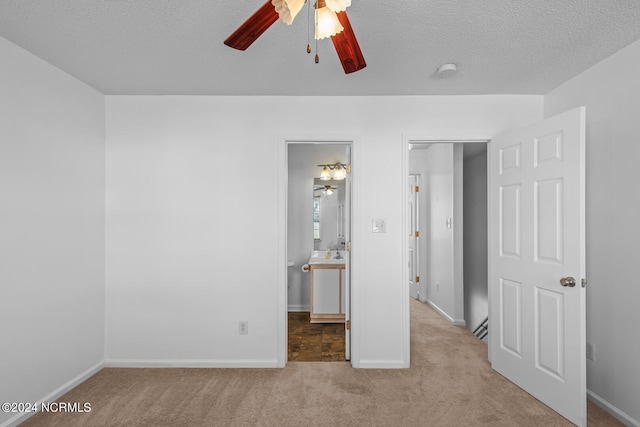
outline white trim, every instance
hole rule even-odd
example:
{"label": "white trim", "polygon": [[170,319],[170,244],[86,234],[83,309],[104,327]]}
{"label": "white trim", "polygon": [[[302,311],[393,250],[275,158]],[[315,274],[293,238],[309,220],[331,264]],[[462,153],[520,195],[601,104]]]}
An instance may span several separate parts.
{"label": "white trim", "polygon": [[280,367],[278,359],[109,359],[105,361],[105,367],[110,368],[276,368]]}
{"label": "white trim", "polygon": [[359,368],[366,369],[403,369],[407,368],[404,360],[382,360],[366,359],[360,361]]}
{"label": "white trim", "polygon": [[444,143],[487,143],[491,140],[487,139],[424,139],[414,140],[412,139],[410,143],[410,149],[427,149],[431,144]]}
{"label": "white trim", "polygon": [[587,389],[587,395],[588,399],[622,423],[626,426],[640,427],[640,422],[636,420],[610,403],[592,391]]}
{"label": "white trim", "polygon": [[[487,291],[489,291],[490,279],[493,273],[491,265],[488,258],[491,253],[491,249],[490,238],[493,232],[491,224],[491,208],[489,199],[489,189],[492,181],[490,175],[492,165],[490,152],[491,148],[490,141],[487,145],[487,176],[486,180],[487,190],[487,261]],[[493,334],[491,330],[489,330],[487,336],[487,355],[489,363],[492,365],[492,347],[491,342]],[[487,318],[491,319],[492,308],[490,299],[487,293]]]}
{"label": "white trim", "polygon": [[288,305],[288,312],[309,312],[310,310],[310,305]]}
{"label": "white trim", "polygon": [[402,221],[401,229],[402,231],[402,251],[401,260],[403,268],[402,269],[401,315],[402,323],[402,347],[401,351],[402,367],[406,368],[410,368],[410,314],[409,301],[410,297],[409,280],[409,273],[407,267],[409,260],[409,242],[408,237],[411,227],[409,221],[408,208],[409,196],[407,190],[410,171],[409,164],[409,156],[410,140],[406,139],[404,135],[401,135],[401,172],[402,170],[400,194],[402,195],[401,215]]}
{"label": "white trim", "polygon": [[351,280],[350,284],[351,292],[351,311],[350,315],[351,321],[351,339],[350,346],[351,356],[350,361],[353,368],[361,368],[360,354],[361,306],[360,307],[361,297],[361,265],[363,265],[360,255],[360,242],[362,241],[360,235],[360,228],[356,226],[359,218],[361,218],[361,211],[360,170],[361,164],[360,159],[361,147],[359,138],[353,138],[351,144],[351,149],[350,158],[352,167],[351,180],[351,210],[350,208],[351,222],[350,230],[351,238],[350,268]]}
{"label": "white trim", "polygon": [[277,354],[277,366],[283,368],[286,366],[288,354],[288,288],[287,284],[288,278],[287,251],[287,216],[288,157],[288,144],[286,139],[281,139],[277,145],[277,156],[278,178],[279,182],[277,200],[278,198],[277,249],[277,258],[278,262],[276,288],[276,304],[277,310],[276,314]]}
{"label": "white trim", "polygon": [[434,309],[439,314],[452,324],[456,326],[465,326],[466,323],[463,318],[462,320],[453,318],[429,299],[425,299],[425,301],[424,302]]}
{"label": "white trim", "polygon": [[[36,400],[38,407],[41,407],[41,403],[50,403],[54,401],[94,375],[105,367],[104,362],[101,361],[70,380],[43,397]],[[35,413],[19,413],[17,414],[0,425],[0,427],[14,427],[24,422]]]}

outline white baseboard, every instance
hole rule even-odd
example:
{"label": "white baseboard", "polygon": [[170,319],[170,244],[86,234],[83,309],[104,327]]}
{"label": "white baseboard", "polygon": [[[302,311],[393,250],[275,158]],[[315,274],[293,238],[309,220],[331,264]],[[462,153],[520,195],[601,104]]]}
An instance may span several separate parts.
{"label": "white baseboard", "polygon": [[443,310],[434,303],[428,299],[425,299],[425,303],[429,305],[431,307],[443,317],[449,321],[452,325],[457,326],[466,326],[466,323],[464,319],[455,319],[450,316]]}
{"label": "white baseboard", "polygon": [[640,427],[640,422],[636,420],[607,401],[593,392],[587,389],[587,398],[626,426],[631,427]]}
{"label": "white baseboard", "polygon": [[408,364],[401,360],[366,360],[360,360],[355,367],[362,369],[402,369],[409,368]]}
{"label": "white baseboard", "polygon": [[288,312],[310,312],[310,305],[289,305],[288,308]]}
{"label": "white baseboard", "polygon": [[[59,387],[40,399],[36,399],[37,404],[39,407],[44,403],[49,403],[53,402],[61,396],[65,394],[104,368],[104,362],[100,362],[93,366]],[[0,427],[14,427],[24,422],[35,413],[19,413],[17,414],[0,425]]]}
{"label": "white baseboard", "polygon": [[243,360],[195,359],[107,359],[105,362],[105,367],[112,368],[279,368],[278,359],[247,359]]}

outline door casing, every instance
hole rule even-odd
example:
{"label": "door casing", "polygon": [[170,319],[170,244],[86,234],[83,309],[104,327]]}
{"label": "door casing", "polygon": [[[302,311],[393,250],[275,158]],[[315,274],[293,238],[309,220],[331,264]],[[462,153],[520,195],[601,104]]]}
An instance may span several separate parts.
{"label": "door casing", "polygon": [[351,365],[355,368],[359,367],[360,344],[359,337],[359,321],[360,317],[359,302],[359,276],[357,268],[359,261],[357,248],[359,240],[355,219],[358,218],[359,206],[357,195],[359,185],[357,168],[360,142],[354,137],[321,136],[323,135],[288,137],[280,138],[278,158],[278,176],[280,180],[278,187],[278,228],[277,257],[279,264],[277,271],[277,367],[285,367],[288,359],[288,323],[287,260],[288,188],[288,148],[290,144],[325,144],[329,145],[342,144],[350,147],[350,162],[352,166],[351,179],[351,204],[350,215],[351,225],[350,229],[352,250],[350,256],[350,308],[349,313],[351,326],[349,343],[351,356]]}

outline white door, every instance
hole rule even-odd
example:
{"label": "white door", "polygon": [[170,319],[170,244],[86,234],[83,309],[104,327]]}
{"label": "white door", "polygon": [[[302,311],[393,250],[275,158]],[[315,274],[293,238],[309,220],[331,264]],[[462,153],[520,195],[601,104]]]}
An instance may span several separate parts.
{"label": "white door", "polygon": [[[585,289],[580,285],[585,274],[585,111],[582,107],[548,119],[534,126],[497,137],[489,143],[490,223],[489,285],[490,299],[490,359],[494,369],[577,425],[586,426]],[[576,278],[574,287],[571,281],[568,277]]]}
{"label": "white door", "polygon": [[408,190],[409,194],[408,201],[408,217],[410,227],[408,239],[409,241],[409,259],[408,263],[409,275],[409,284],[410,296],[415,299],[419,299],[419,222],[419,205],[418,196],[419,186],[418,175],[409,175],[409,186]]}

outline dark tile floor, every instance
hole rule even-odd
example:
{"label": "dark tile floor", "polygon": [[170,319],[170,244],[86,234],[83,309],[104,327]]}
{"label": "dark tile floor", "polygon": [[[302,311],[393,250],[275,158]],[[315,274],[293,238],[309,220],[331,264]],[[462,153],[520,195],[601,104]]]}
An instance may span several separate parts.
{"label": "dark tile floor", "polygon": [[288,315],[288,361],[344,361],[346,357],[345,352],[345,326],[343,323],[331,324],[310,324],[310,317],[308,312],[290,312]]}

